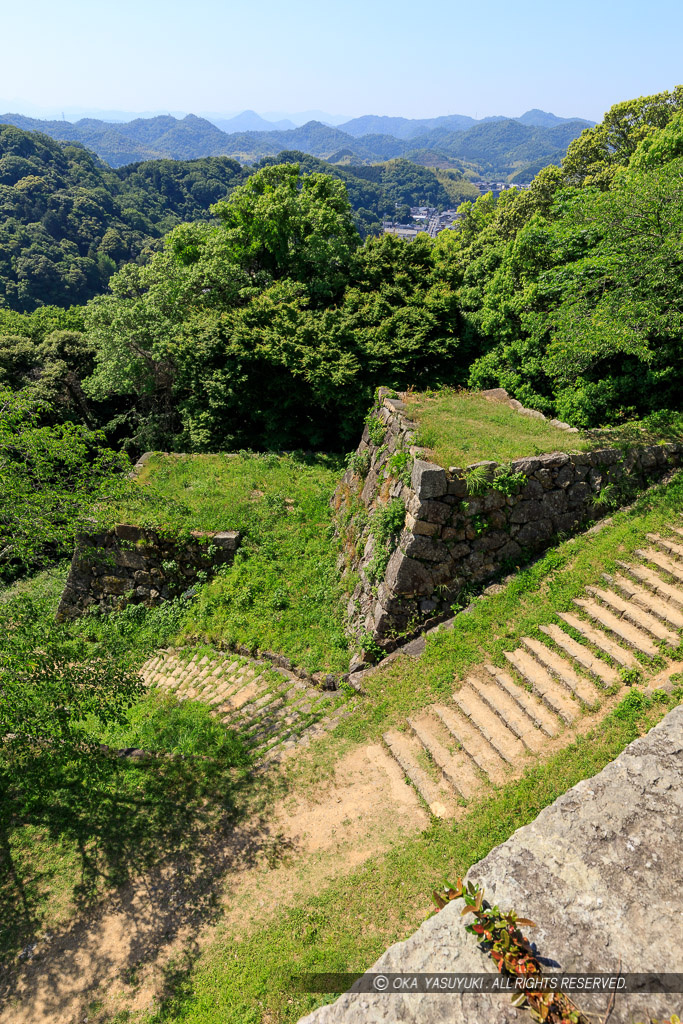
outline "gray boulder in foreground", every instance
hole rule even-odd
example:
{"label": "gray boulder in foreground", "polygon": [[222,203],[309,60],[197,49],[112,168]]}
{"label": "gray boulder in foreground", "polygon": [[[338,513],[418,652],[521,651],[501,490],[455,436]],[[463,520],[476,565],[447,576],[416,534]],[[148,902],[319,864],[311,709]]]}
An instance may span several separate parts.
{"label": "gray boulder in foreground", "polygon": [[[579,783],[469,870],[467,878],[484,886],[487,901],[534,920],[539,927],[525,930],[540,955],[555,962],[563,972],[617,972],[621,960],[621,972],[683,972],[683,707],[678,707],[596,776]],[[301,1024],[525,1024],[532,1019],[527,1009],[513,1009],[509,995],[472,994],[349,993],[303,1018]],[[491,972],[493,964],[464,929],[460,915],[464,905],[459,899],[423,924],[410,938],[389,948],[368,972]],[[683,1006],[683,994],[617,994],[608,1024],[629,1024],[667,1018]],[[601,1024],[608,1006],[609,995],[575,995],[576,1004]]]}

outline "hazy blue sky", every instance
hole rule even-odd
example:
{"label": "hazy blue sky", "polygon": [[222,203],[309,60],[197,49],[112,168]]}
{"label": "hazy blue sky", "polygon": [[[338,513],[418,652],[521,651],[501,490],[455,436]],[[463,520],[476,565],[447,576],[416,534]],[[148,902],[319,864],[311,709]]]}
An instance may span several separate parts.
{"label": "hazy blue sky", "polygon": [[351,116],[372,113],[417,117],[459,112],[479,117],[495,114],[518,115],[532,107],[596,119],[615,101],[668,89],[683,80],[683,5],[680,0],[575,0],[570,5],[538,0],[489,0],[485,3],[457,0],[344,0],[335,4],[317,0],[262,0],[250,3],[227,0],[117,0],[116,4],[82,0],[34,0],[29,4],[6,4],[2,14],[3,57],[0,67],[0,112],[9,103],[61,109],[73,106],[140,111],[295,111],[315,108]]}

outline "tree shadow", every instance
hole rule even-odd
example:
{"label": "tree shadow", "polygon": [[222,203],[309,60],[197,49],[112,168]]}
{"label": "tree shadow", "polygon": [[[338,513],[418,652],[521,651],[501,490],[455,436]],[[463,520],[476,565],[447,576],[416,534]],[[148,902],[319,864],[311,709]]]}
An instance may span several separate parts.
{"label": "tree shadow", "polygon": [[[20,1000],[26,1020],[58,1020],[68,1007],[69,1015],[85,1007],[101,985],[114,979],[133,986],[141,969],[156,964],[165,948],[178,940],[190,960],[198,932],[220,914],[219,894],[227,874],[249,868],[261,860],[269,864],[282,839],[271,831],[265,816],[246,815],[256,785],[265,799],[274,783],[265,775],[201,760],[155,760],[145,763],[131,763],[104,757],[99,785],[85,789],[69,777],[21,816],[5,798],[0,815],[0,939],[5,966],[0,965],[0,1006],[13,1007]],[[67,888],[76,910],[69,922],[41,934],[46,920],[47,888],[55,883],[42,857],[55,842],[72,848],[78,875],[56,880]],[[31,856],[17,846],[17,833],[28,825],[42,838]],[[177,975],[178,967],[162,968]]]}

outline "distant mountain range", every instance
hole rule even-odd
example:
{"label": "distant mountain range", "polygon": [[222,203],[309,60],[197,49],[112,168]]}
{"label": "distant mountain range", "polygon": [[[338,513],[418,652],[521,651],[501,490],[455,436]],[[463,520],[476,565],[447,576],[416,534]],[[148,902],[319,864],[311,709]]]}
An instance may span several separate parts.
{"label": "distant mountain range", "polygon": [[284,119],[273,121],[267,120],[252,110],[247,110],[229,119],[214,117],[206,119],[228,134],[250,131],[292,130],[296,127],[295,123],[288,119]]}
{"label": "distant mountain range", "polygon": [[518,118],[510,118],[503,116],[495,116],[477,120],[466,115],[449,115],[426,119],[412,119],[371,115],[355,118],[339,125],[339,129],[355,137],[373,134],[391,135],[399,139],[410,140],[436,128],[454,131],[465,131],[479,124],[512,120],[534,127],[552,128],[562,124],[582,124],[584,128],[591,126],[594,122],[577,119],[560,118],[551,113],[533,109]]}
{"label": "distant mountain range", "polygon": [[269,122],[251,110],[232,118],[215,122],[191,114],[179,119],[168,114],[121,123],[85,118],[74,123],[63,120],[45,121],[13,113],[0,115],[0,123],[12,124],[26,131],[37,131],[63,142],[81,143],[113,167],[160,158],[183,159],[226,155],[248,164],[287,150],[297,150],[332,162],[362,164],[403,157],[428,166],[454,167],[476,176],[525,181],[545,164],[559,162],[570,142],[593,123],[582,119],[567,119],[535,109],[517,118],[494,117],[477,121],[464,115],[451,115],[423,120],[366,115],[335,127],[313,120],[299,127],[288,127],[289,121]]}

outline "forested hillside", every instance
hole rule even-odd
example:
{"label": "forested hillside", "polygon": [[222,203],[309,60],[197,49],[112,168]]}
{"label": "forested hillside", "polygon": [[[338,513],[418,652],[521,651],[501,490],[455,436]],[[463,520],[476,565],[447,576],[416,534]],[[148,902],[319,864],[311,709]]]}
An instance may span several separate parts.
{"label": "forested hillside", "polygon": [[154,242],[180,221],[209,217],[209,207],[247,177],[240,165],[226,157],[180,163],[163,161],[127,167],[115,172],[78,144],[60,144],[42,134],[25,132],[8,125],[0,125],[0,305],[29,311],[47,303],[63,306],[84,302],[104,289],[111,274],[124,263],[134,260],[154,247]]}
{"label": "forested hillside", "polygon": [[[41,134],[0,125],[0,300],[13,309],[29,311],[47,304],[63,306],[84,302],[105,289],[111,273],[127,262],[146,259],[164,235],[180,222],[211,219],[210,205],[225,197],[254,171],[225,156],[183,161],[165,159],[132,164],[113,170],[79,144],[61,144]],[[397,206],[434,205],[445,209],[479,193],[457,170],[438,173],[401,159],[377,166],[338,167],[296,151],[269,157],[257,166],[282,162],[300,162],[304,170],[331,174],[344,182],[358,228],[363,236],[381,232],[382,218],[396,215]]]}
{"label": "forested hillside", "polygon": [[[553,115],[536,116],[541,112],[528,112],[527,119],[492,118],[478,123],[458,115],[418,121],[369,117],[349,122],[350,132],[314,121],[290,130],[224,132],[208,120],[191,115],[178,119],[168,116],[141,118],[124,124],[87,119],[72,123],[64,121],[42,121],[11,113],[0,115],[0,120],[28,131],[39,131],[61,141],[82,143],[115,168],[131,162],[161,158],[192,159],[226,154],[244,163],[253,163],[263,158],[294,150],[333,162],[339,153],[348,154],[354,163],[375,163],[402,157],[421,162],[419,152],[425,149],[441,160],[458,161],[459,168],[468,167],[476,176],[503,179],[539,161],[558,163],[568,145],[590,123],[582,120],[552,119]],[[399,137],[386,132],[394,123]]]}
{"label": "forested hillside", "polygon": [[[312,448],[349,450],[375,386],[502,385],[522,402],[581,426],[606,425],[678,408],[683,358],[683,86],[672,92],[619,104],[571,144],[562,168],[543,169],[528,190],[486,196],[464,207],[460,230],[408,243],[391,236],[361,238],[348,197],[352,188],[354,205],[409,200],[424,184],[421,170],[399,162],[380,168],[337,168],[326,174],[312,158],[285,154],[282,163],[267,162],[211,209],[216,220],[175,226],[146,263],[128,262],[110,280],[110,292],[71,312],[45,309],[29,317],[0,310],[3,380],[20,390],[52,396],[52,416],[103,426],[111,439],[135,452],[147,448],[190,450]],[[126,182],[140,189],[151,174],[143,166],[126,170]],[[160,168],[155,194],[172,186]]]}

